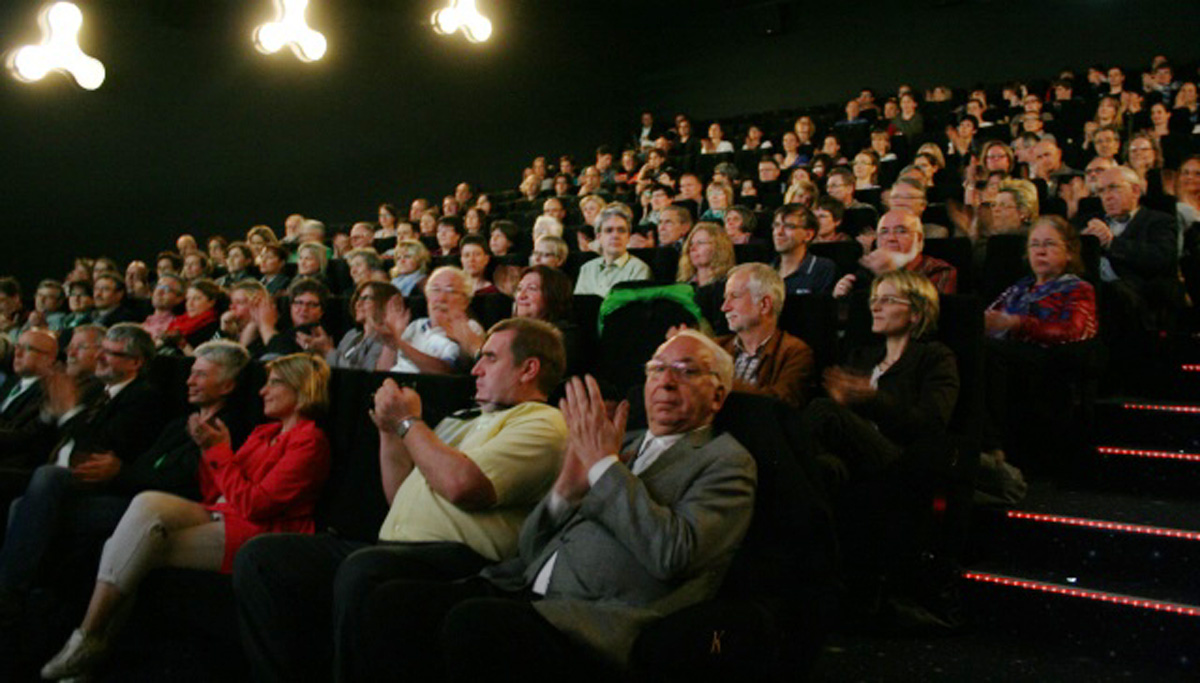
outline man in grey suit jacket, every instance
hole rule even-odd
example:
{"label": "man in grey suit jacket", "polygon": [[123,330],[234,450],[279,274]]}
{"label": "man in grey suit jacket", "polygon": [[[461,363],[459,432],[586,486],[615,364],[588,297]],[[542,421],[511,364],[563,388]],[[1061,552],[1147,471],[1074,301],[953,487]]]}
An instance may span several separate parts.
{"label": "man in grey suit jacket", "polygon": [[386,640],[397,666],[415,680],[435,680],[447,672],[453,680],[477,680],[501,670],[506,678],[541,679],[559,675],[579,678],[581,658],[607,667],[625,664],[639,632],[649,621],[714,596],[750,521],[756,484],[754,460],[731,435],[712,436],[711,423],[732,386],[732,360],[724,350],[698,332],[684,331],[659,347],[648,366],[644,399],[650,430],[623,435],[629,404],[622,403],[610,419],[595,380],[571,379],[561,406],[571,434],[563,466],[553,488],[525,522],[520,535],[519,556],[488,569],[477,579],[462,583],[398,582],[385,587],[376,608],[394,615]]}

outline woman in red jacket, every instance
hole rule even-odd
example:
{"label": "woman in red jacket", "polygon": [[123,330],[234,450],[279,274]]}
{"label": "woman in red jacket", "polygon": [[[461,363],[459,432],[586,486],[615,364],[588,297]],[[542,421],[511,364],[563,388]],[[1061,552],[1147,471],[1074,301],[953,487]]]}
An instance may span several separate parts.
{"label": "woman in red jacket", "polygon": [[193,415],[187,428],[202,451],[199,473],[203,504],[165,493],[147,491],[136,496],[104,548],[93,595],[81,626],[73,632],[63,649],[41,670],[47,680],[81,676],[100,662],[121,619],[114,618],[148,571],[163,565],[229,573],[234,554],[249,537],[270,532],[313,533],[313,510],[329,469],[329,445],[325,436],[312,419],[328,405],[329,368],[322,358],[296,353],[267,363],[268,379],[261,392],[264,415],[273,421],[255,428],[235,455],[231,448],[229,432],[220,420],[210,424]]}

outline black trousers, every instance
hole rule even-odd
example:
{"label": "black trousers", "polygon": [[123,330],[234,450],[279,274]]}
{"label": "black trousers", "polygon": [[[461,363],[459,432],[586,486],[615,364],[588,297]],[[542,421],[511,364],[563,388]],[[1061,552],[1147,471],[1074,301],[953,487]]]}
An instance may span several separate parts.
{"label": "black trousers", "polygon": [[[903,452],[901,448],[886,437],[871,422],[855,413],[852,409],[827,398],[819,398],[810,402],[802,413],[801,428],[801,448],[812,457],[825,469],[831,467],[830,456],[834,457],[843,464],[849,477],[854,479],[876,476],[899,461]],[[822,471],[826,478],[826,485],[836,488],[837,482],[829,480],[838,476]]]}
{"label": "black trousers", "polygon": [[596,660],[584,647],[572,642],[538,613],[531,594],[502,592],[484,579],[476,578],[456,582],[392,581],[379,587],[364,608],[364,617],[358,637],[363,651],[388,656],[357,660],[354,681],[451,681],[469,683],[502,680],[525,681],[587,681],[616,678],[611,667]]}
{"label": "black trousers", "polygon": [[233,581],[238,604],[240,636],[257,681],[328,681],[332,674],[339,680],[354,680],[363,616],[377,586],[397,579],[444,582],[474,575],[489,562],[466,546],[456,543],[393,543],[372,545],[325,535],[269,534],[251,539],[235,558]]}

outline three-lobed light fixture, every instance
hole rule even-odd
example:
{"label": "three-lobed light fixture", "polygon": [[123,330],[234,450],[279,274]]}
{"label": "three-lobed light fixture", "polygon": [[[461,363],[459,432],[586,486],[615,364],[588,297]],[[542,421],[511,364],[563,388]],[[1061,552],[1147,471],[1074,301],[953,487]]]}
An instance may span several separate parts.
{"label": "three-lobed light fixture", "polygon": [[105,68],[100,61],[84,53],[78,42],[78,36],[83,23],[83,14],[75,4],[68,2],[57,2],[41,12],[40,19],[44,37],[41,44],[23,46],[14,52],[9,61],[9,69],[17,79],[27,83],[40,80],[53,70],[69,73],[80,87],[90,90],[98,89],[105,79]]}
{"label": "three-lobed light fixture", "polygon": [[[13,52],[8,61],[8,66],[15,78],[24,82],[39,81],[52,71],[62,71],[70,74],[79,86],[92,91],[99,88],[105,78],[105,67],[100,61],[84,53],[78,42],[78,36],[83,23],[83,13],[72,2],[60,1],[48,6],[40,15],[44,38],[41,44],[24,46]],[[276,7],[276,20],[261,25],[255,29],[253,38],[256,47],[261,53],[272,54],[287,46],[304,62],[320,60],[327,50],[327,41],[323,35],[308,25],[305,16],[309,0],[274,0]],[[477,9],[475,0],[450,0],[450,4],[432,14],[432,24],[435,31],[445,36],[461,30],[470,42],[482,42],[491,38],[492,22]]]}
{"label": "three-lobed light fixture", "polygon": [[477,9],[475,0],[451,0],[449,6],[434,12],[431,20],[435,31],[445,36],[461,30],[470,42],[482,42],[488,40],[492,32],[492,25],[490,20]]}
{"label": "three-lobed light fixture", "polygon": [[323,57],[327,48],[327,41],[323,35],[309,26],[305,18],[308,0],[275,0],[277,13],[275,21],[260,25],[254,32],[254,41],[258,50],[266,54],[274,53],[288,45],[299,59],[306,62],[316,61]]}

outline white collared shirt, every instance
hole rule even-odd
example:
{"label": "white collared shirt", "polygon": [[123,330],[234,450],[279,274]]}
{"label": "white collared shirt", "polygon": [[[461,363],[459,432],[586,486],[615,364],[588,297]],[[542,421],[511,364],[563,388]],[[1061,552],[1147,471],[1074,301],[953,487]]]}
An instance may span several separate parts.
{"label": "white collared shirt", "polygon": [[[55,465],[62,467],[69,467],[70,458],[75,445],[74,439],[69,439],[59,450],[56,456]],[[105,391],[109,400],[115,399],[116,396],[137,378],[137,374],[122,383],[105,386]],[[72,417],[85,408],[81,405],[77,405],[58,419],[58,424],[61,426]]]}
{"label": "white collared shirt", "polygon": [[17,390],[6,397],[0,407],[0,412],[5,411],[15,400],[26,392],[37,382],[39,378],[35,376],[33,377],[24,377],[20,379],[16,388]]}

